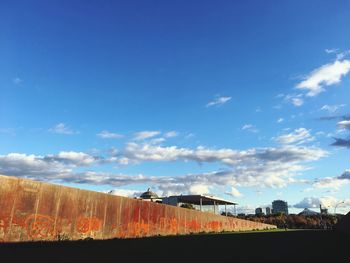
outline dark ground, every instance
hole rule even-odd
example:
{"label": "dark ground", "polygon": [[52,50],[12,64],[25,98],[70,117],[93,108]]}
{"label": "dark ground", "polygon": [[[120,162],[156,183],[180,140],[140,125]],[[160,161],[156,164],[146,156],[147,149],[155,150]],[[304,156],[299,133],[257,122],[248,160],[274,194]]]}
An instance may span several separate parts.
{"label": "dark ground", "polygon": [[332,231],[286,231],[284,232],[246,233],[236,234],[198,235],[133,239],[101,241],[84,241],[44,242],[0,244],[0,262],[63,262],[153,262],[187,262],[191,259],[195,262],[207,261],[216,262],[335,262],[350,262],[350,236]]}

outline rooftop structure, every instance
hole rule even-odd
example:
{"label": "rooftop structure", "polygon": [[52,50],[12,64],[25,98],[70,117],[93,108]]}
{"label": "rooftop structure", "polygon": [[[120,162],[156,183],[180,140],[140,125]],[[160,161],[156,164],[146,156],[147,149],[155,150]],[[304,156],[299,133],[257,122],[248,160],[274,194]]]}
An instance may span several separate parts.
{"label": "rooftop structure", "polygon": [[219,205],[224,205],[225,207],[225,214],[227,214],[227,205],[237,205],[237,203],[219,198],[217,197],[206,195],[180,195],[176,196],[171,196],[162,198],[162,203],[165,204],[176,206],[180,206],[181,203],[190,204],[197,206],[198,206],[200,211],[203,211],[203,206],[210,206],[213,208],[213,212],[217,214],[219,213]]}
{"label": "rooftop structure", "polygon": [[140,195],[140,199],[153,202],[160,202],[163,200],[154,192],[150,191],[150,188],[148,188],[146,192],[145,192]]}

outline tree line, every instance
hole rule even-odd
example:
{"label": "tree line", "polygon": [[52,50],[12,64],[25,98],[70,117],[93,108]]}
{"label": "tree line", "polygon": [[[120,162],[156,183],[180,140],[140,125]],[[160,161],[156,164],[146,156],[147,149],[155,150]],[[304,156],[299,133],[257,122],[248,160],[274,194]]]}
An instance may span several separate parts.
{"label": "tree line", "polygon": [[[236,216],[239,218],[253,221],[262,223],[275,225],[279,228],[300,229],[333,229],[335,224],[339,222],[343,215],[338,214],[334,215],[332,214],[322,215],[307,215],[309,216],[292,214],[288,215],[281,213],[282,214],[260,215],[246,215]],[[237,217],[229,213],[228,212],[227,216]]]}

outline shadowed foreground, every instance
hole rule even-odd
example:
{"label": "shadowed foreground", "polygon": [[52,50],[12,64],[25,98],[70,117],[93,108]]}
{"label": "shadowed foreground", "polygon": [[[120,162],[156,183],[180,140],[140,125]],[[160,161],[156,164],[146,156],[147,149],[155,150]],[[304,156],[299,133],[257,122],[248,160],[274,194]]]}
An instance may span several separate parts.
{"label": "shadowed foreground", "polygon": [[174,262],[174,260],[181,260],[192,259],[205,261],[212,260],[231,260],[250,262],[254,260],[275,262],[292,261],[299,262],[314,261],[325,262],[346,261],[350,242],[350,236],[331,231],[289,231],[285,232],[245,233],[164,237],[158,237],[138,239],[119,239],[104,241],[75,241],[18,243],[0,244],[0,262],[7,262],[109,262],[122,262],[140,260],[163,262]]}

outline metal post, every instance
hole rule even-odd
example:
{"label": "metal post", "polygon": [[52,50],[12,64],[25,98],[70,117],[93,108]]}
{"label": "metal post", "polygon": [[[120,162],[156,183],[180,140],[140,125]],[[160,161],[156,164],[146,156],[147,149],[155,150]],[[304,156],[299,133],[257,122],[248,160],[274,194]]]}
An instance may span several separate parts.
{"label": "metal post", "polygon": [[202,211],[202,198],[200,198],[200,211]]}
{"label": "metal post", "polygon": [[345,202],[343,201],[340,202],[335,205],[334,212],[334,214],[336,214],[336,210],[337,206]]}
{"label": "metal post", "polygon": [[227,204],[225,202],[225,214],[227,217]]}
{"label": "metal post", "polygon": [[216,204],[214,200],[214,215],[215,213],[215,204]]}

